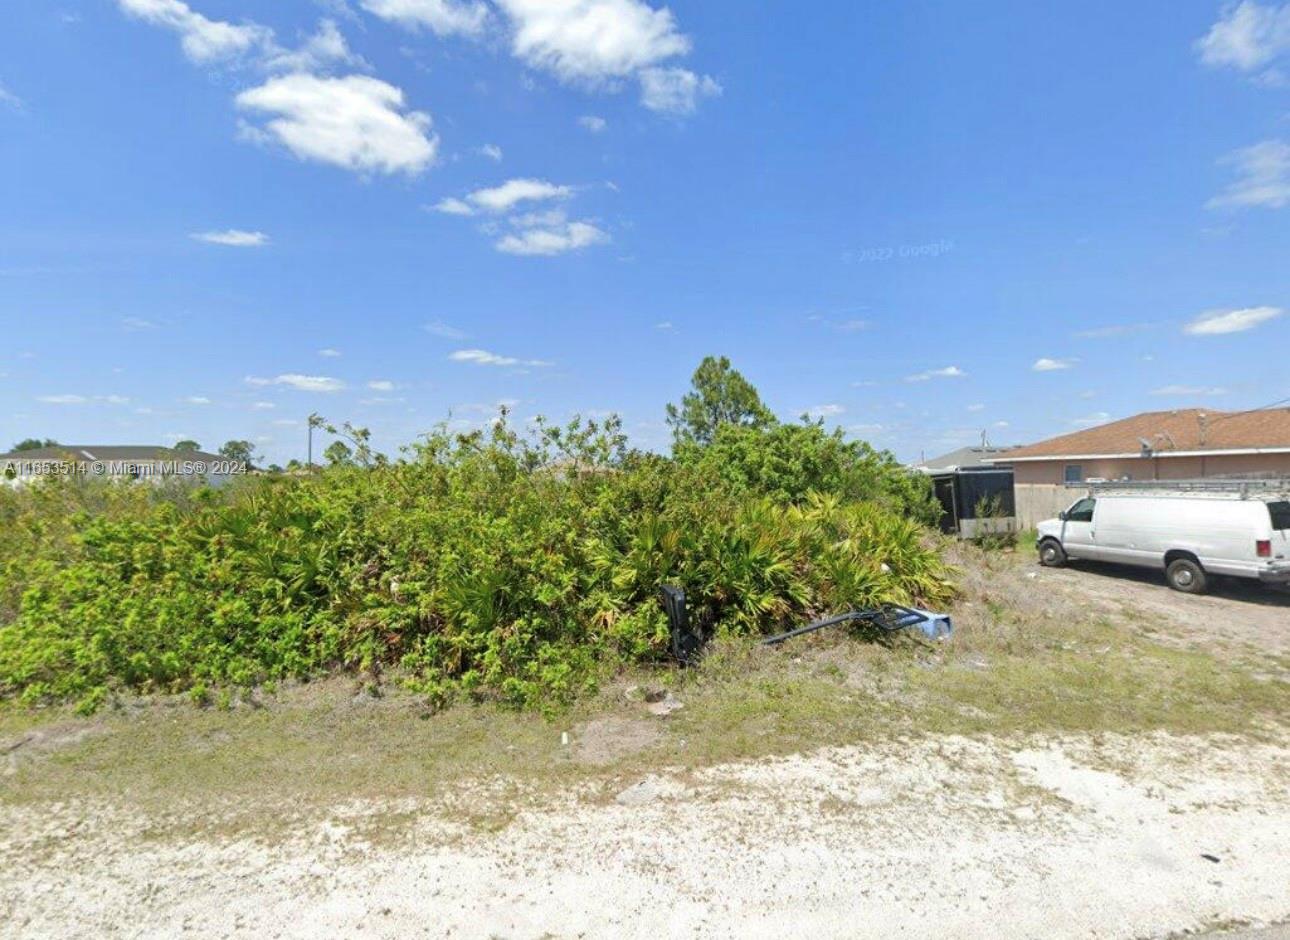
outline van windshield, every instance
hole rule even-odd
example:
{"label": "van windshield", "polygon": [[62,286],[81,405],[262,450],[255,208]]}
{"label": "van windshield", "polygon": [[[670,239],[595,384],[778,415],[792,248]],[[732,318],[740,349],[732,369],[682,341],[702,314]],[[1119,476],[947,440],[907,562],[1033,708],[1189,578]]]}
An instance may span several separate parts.
{"label": "van windshield", "polygon": [[1273,529],[1282,531],[1290,530],[1290,501],[1277,501],[1268,504]]}

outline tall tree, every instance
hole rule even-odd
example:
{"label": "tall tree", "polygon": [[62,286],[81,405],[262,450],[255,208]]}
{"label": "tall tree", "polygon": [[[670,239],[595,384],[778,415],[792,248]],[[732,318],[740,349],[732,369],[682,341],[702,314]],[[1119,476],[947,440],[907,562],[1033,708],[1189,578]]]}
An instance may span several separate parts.
{"label": "tall tree", "polygon": [[763,403],[755,387],[734,368],[727,357],[709,357],[704,358],[692,376],[692,391],[683,396],[680,406],[667,405],[667,423],[671,427],[675,446],[686,444],[710,444],[718,427],[725,424],[764,429],[776,424],[776,418]]}
{"label": "tall tree", "polygon": [[174,450],[182,452],[193,452],[200,451],[200,445],[197,441],[191,440],[181,440],[174,445]]}
{"label": "tall tree", "polygon": [[346,465],[352,462],[353,455],[353,451],[347,444],[342,441],[333,441],[325,450],[323,456],[332,466]]}
{"label": "tall tree", "polygon": [[232,461],[243,463],[249,466],[253,464],[255,459],[255,448],[252,442],[244,440],[229,440],[219,450],[220,455]]}

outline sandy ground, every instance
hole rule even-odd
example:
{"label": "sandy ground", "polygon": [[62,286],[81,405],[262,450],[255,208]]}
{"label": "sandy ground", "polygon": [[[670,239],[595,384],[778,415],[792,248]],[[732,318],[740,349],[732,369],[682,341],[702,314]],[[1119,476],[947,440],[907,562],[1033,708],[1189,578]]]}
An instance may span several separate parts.
{"label": "sandy ground", "polygon": [[1022,556],[1012,577],[1023,580],[1037,590],[1059,592],[1064,600],[1071,600],[1112,617],[1131,611],[1133,621],[1143,623],[1157,638],[1285,655],[1290,653],[1290,591],[1273,589],[1245,579],[1216,579],[1209,593],[1197,597],[1168,589],[1161,572],[1126,566],[1084,562],[1053,570],[1030,563],[1029,555]]}
{"label": "sandy ground", "polygon": [[339,805],[273,842],[205,835],[158,837],[148,819],[106,806],[66,804],[36,813],[11,806],[0,810],[0,934],[13,937],[172,936],[187,933],[227,937],[408,936],[499,937],[711,936],[934,937],[1157,937],[1229,926],[1259,926],[1290,919],[1290,749],[1227,739],[1113,737],[1003,742],[951,738],[721,766],[694,773],[676,769],[643,778],[608,796],[568,793],[541,799],[491,833],[463,827],[452,809],[471,794],[453,793],[440,802]]}

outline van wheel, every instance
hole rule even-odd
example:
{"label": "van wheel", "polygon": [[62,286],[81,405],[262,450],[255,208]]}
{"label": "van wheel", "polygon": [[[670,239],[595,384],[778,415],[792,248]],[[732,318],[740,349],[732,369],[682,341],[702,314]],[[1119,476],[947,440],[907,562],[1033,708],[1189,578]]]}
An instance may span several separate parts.
{"label": "van wheel", "polygon": [[1207,588],[1207,577],[1204,571],[1196,561],[1185,558],[1180,558],[1170,563],[1165,574],[1170,587],[1181,592],[1192,594],[1203,594]]}
{"label": "van wheel", "polygon": [[1039,547],[1039,558],[1041,565],[1048,567],[1061,567],[1066,564],[1067,558],[1063,548],[1057,541],[1049,539],[1042,542]]}

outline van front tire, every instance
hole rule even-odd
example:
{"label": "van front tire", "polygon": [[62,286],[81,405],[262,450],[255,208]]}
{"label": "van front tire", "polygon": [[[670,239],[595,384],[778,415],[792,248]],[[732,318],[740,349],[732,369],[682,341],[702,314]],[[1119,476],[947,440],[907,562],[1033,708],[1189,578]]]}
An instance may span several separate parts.
{"label": "van front tire", "polygon": [[1063,567],[1066,563],[1067,557],[1060,543],[1053,539],[1047,539],[1040,544],[1038,548],[1040,565],[1047,567]]}
{"label": "van front tire", "polygon": [[1198,562],[1188,558],[1180,558],[1169,564],[1166,571],[1166,576],[1170,587],[1181,592],[1191,594],[1204,594],[1208,585],[1208,579],[1203,569]]}

